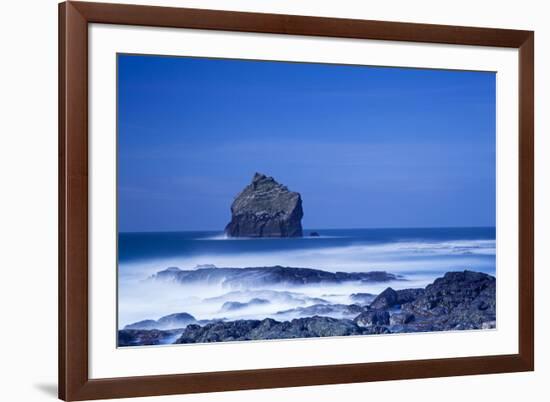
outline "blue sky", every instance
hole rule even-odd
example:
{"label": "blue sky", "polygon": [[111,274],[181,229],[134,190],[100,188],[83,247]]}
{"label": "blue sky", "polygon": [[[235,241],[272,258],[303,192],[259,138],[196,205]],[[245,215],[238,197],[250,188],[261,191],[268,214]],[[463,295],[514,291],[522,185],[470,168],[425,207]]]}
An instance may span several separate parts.
{"label": "blue sky", "polygon": [[495,225],[495,107],[496,77],[494,73],[232,60],[126,55],[118,55],[118,215],[120,231],[222,230],[230,218],[230,205],[235,195],[249,182],[256,171],[268,174],[303,196],[304,228],[337,228],[491,226]]}

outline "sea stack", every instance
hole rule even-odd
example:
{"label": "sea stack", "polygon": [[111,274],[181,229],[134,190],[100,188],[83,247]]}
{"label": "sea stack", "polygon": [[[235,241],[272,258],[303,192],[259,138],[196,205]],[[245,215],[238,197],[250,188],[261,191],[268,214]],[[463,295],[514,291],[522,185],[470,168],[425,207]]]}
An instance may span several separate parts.
{"label": "sea stack", "polygon": [[301,237],[303,232],[301,222],[303,215],[301,195],[297,192],[292,192],[285,186],[279,183],[273,178],[260,173],[255,173],[251,183],[238,194],[231,206],[232,219],[225,229],[226,235],[230,237]]}

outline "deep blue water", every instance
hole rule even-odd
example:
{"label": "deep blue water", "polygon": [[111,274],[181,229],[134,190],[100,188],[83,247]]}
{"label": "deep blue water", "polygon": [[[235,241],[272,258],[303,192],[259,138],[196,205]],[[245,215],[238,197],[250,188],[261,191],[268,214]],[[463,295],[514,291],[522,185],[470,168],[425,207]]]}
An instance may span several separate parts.
{"label": "deep blue water", "polygon": [[[226,256],[227,262],[224,266],[230,266],[240,255],[257,256],[254,260],[266,255],[266,260],[262,265],[286,265],[292,262],[292,255],[311,255],[315,261],[319,258],[319,253],[327,253],[326,261],[342,256],[342,269],[347,271],[345,262],[353,258],[353,253],[368,260],[376,261],[377,268],[384,264],[384,257],[388,262],[396,260],[406,262],[427,259],[434,263],[438,260],[446,261],[440,267],[442,272],[448,268],[450,260],[454,260],[458,265],[462,260],[468,268],[490,272],[494,272],[495,227],[475,227],[473,228],[426,228],[372,229],[308,229],[304,231],[305,237],[297,238],[226,239],[221,232],[196,232],[120,233],[118,248],[120,264],[154,260],[186,260],[192,257],[201,259],[200,263],[206,264],[215,263],[208,260],[208,256],[213,256],[219,261],[221,256]],[[297,258],[295,266],[304,266],[304,258]],[[313,231],[319,232],[320,237],[312,237],[306,236]],[[330,261],[335,266],[326,268],[338,269],[338,261]],[[434,268],[433,264],[425,269],[430,271]],[[179,268],[194,268],[194,266],[183,266]],[[392,266],[386,266],[386,270],[392,270]],[[306,266],[312,268],[322,268],[313,266]]]}

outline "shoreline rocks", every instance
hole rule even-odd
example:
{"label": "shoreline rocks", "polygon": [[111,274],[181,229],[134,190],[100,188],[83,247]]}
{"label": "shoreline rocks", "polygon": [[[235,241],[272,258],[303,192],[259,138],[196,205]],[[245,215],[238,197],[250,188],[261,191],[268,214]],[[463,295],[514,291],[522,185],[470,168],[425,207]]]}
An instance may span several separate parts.
{"label": "shoreline rocks", "polygon": [[267,318],[263,320],[242,320],[209,324],[203,327],[196,325],[189,325],[175,343],[179,344],[227,341],[282,339],[356,335],[360,335],[364,332],[350,320],[344,319],[337,319],[328,317],[314,316],[315,317],[301,318],[282,322]]}
{"label": "shoreline rocks", "polygon": [[171,330],[160,330],[154,329],[150,330],[130,329],[118,330],[118,347],[137,346],[145,346],[167,344],[171,344],[181,336],[182,331],[181,329]]}
{"label": "shoreline rocks", "polygon": [[272,285],[297,286],[315,284],[338,284],[346,282],[385,282],[403,279],[396,275],[383,271],[355,272],[332,272],[308,268],[271,266],[269,267],[227,268],[204,268],[192,270],[183,270],[173,267],[153,275],[151,279],[155,280],[188,284],[204,283],[210,285],[219,284],[225,287],[250,289]]}
{"label": "shoreline rocks", "polygon": [[[255,320],[216,321],[191,323],[177,333],[172,331],[126,329],[119,331],[119,346],[130,346],[160,344],[169,340],[175,343],[193,343],[256,340],[302,338],[335,336],[465,330],[483,330],[496,328],[496,279],[492,276],[482,273],[470,271],[449,272],[423,289],[411,289],[395,290],[388,288],[382,292],[368,305],[357,305],[320,304],[279,313],[300,312],[317,315],[284,321],[280,321],[270,318]],[[322,315],[334,313],[335,310],[349,316],[349,318],[335,318]]]}
{"label": "shoreline rocks", "polygon": [[152,329],[163,330],[167,330],[183,328],[189,324],[197,322],[197,320],[191,315],[187,313],[177,313],[164,316],[157,320],[145,320],[141,321],[131,324],[125,326],[124,329],[129,330],[147,330]]}
{"label": "shoreline rocks", "polygon": [[496,278],[482,273],[469,271],[445,273],[444,277],[436,279],[433,284],[428,285],[423,293],[412,301],[401,306],[403,312],[414,315],[416,322],[428,322],[438,328],[447,329],[476,329],[484,327],[491,327],[491,323],[496,322]]}
{"label": "shoreline rocks", "polygon": [[358,326],[362,327],[366,327],[378,325],[389,325],[390,321],[390,315],[388,311],[367,310],[363,312],[354,319],[354,321]]}
{"label": "shoreline rocks", "polygon": [[239,310],[244,309],[248,307],[262,305],[270,304],[269,300],[258,298],[253,298],[247,302],[229,301],[225,302],[221,307],[221,311],[224,312]]}

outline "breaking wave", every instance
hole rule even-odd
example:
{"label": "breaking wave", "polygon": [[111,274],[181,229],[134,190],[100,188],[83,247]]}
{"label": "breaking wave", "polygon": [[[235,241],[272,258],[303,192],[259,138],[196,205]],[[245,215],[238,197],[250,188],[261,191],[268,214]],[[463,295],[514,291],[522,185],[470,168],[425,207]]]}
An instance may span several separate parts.
{"label": "breaking wave", "polygon": [[[290,319],[299,316],[308,306],[323,303],[347,305],[351,303],[350,295],[354,293],[378,294],[390,285],[393,289],[423,287],[446,272],[468,270],[496,275],[496,242],[490,230],[466,230],[463,239],[460,234],[438,229],[433,231],[400,232],[393,238],[387,238],[387,232],[376,232],[370,237],[354,231],[323,231],[331,236],[307,237],[296,239],[241,239],[227,238],[221,233],[210,233],[130,235],[125,240],[126,251],[156,250],[157,252],[119,260],[118,270],[119,286],[119,327],[145,319],[156,319],[172,313],[186,312],[200,319],[261,319],[266,317]],[[204,284],[183,285],[176,283],[164,283],[146,280],[154,274],[173,266],[181,269],[266,267],[278,266],[309,268],[334,272],[385,271],[402,276],[406,281],[328,284],[292,287],[277,285],[262,290],[242,289],[240,294],[228,294],[228,289],[216,284]],[[245,303],[244,307],[233,310],[222,307],[225,302]],[[270,303],[248,303],[253,299],[266,300]],[[334,315],[341,314],[336,307]]]}

